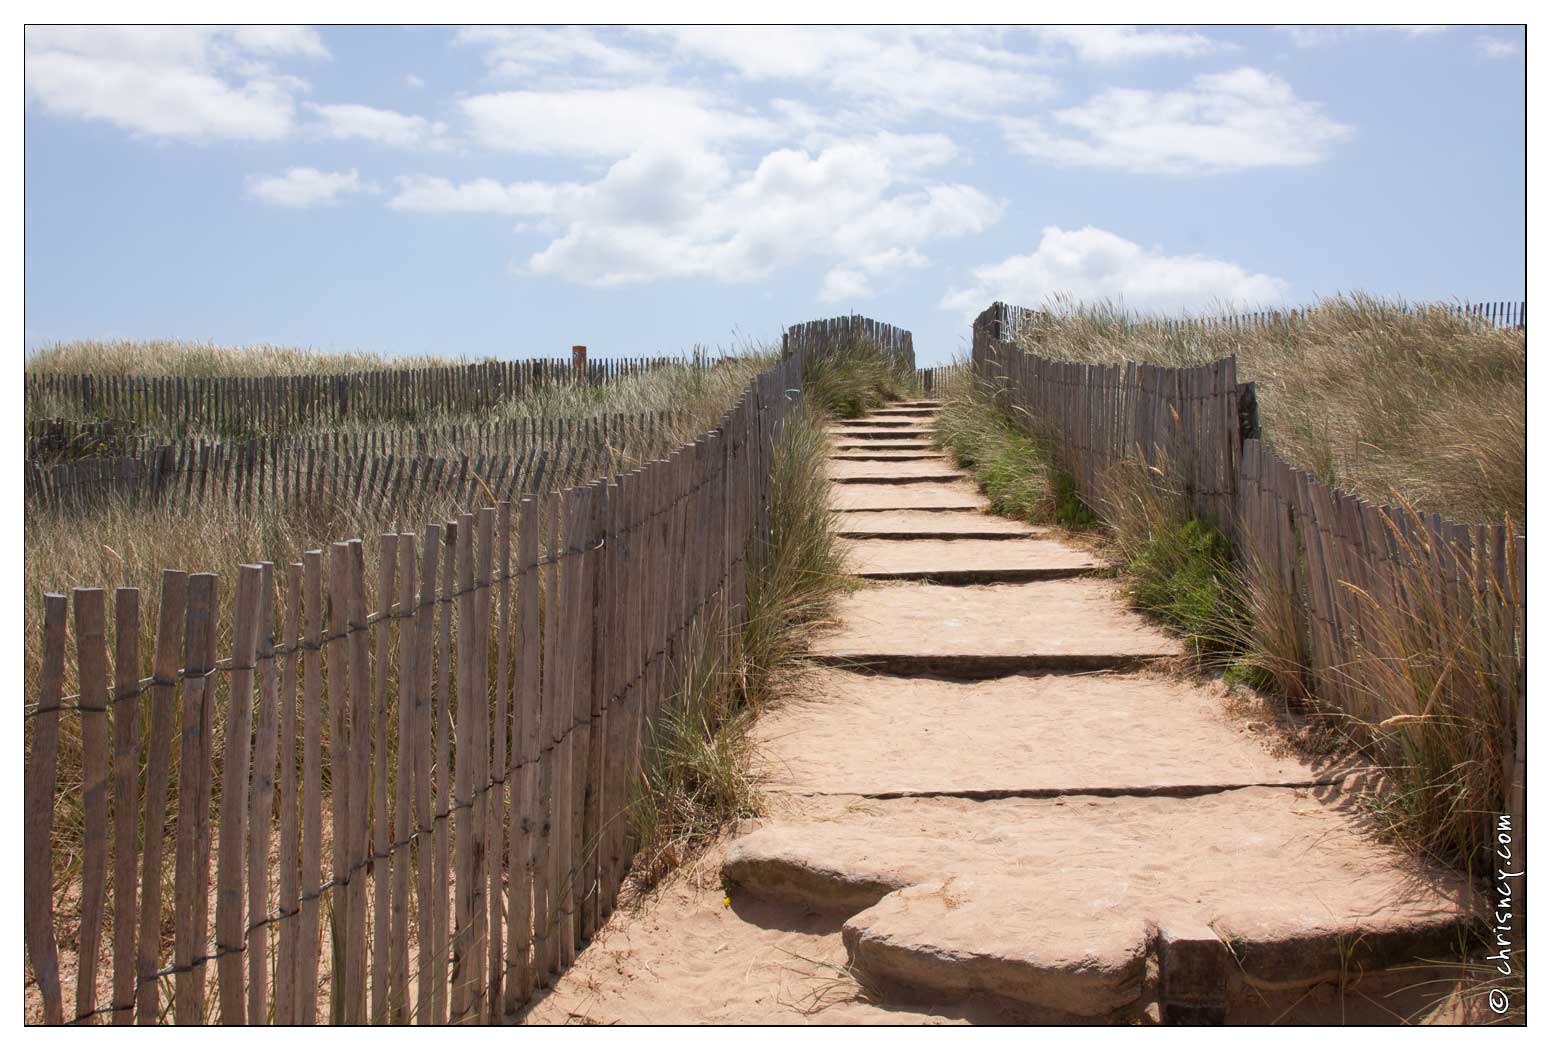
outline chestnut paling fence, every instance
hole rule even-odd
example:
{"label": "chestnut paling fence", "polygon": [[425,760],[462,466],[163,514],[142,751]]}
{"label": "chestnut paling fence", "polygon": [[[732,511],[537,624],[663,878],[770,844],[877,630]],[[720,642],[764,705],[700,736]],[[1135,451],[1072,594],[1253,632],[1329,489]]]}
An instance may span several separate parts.
{"label": "chestnut paling fence", "polygon": [[41,449],[29,455],[24,474],[24,506],[29,514],[96,514],[106,502],[117,501],[131,507],[167,507],[190,513],[209,501],[235,501],[243,510],[262,505],[312,504],[325,499],[341,499],[386,513],[413,499],[450,495],[473,503],[480,492],[506,499],[550,485],[605,474],[627,449],[635,456],[663,456],[671,446],[670,434],[684,432],[683,414],[668,411],[575,418],[525,417],[489,424],[452,424],[430,428],[334,431],[306,436],[222,441],[194,438],[152,442],[139,436],[121,438],[119,454],[52,458]]}
{"label": "chestnut paling fence", "polygon": [[485,410],[538,389],[575,384],[599,386],[676,365],[704,366],[708,359],[697,357],[612,358],[574,364],[570,360],[534,359],[353,372],[336,375],[213,376],[209,377],[28,373],[23,380],[24,404],[30,427],[39,435],[52,434],[74,437],[95,421],[112,421],[121,428],[130,425],[172,438],[191,434],[240,435],[300,428],[324,428],[444,414],[459,415]]}
{"label": "chestnut paling fence", "polygon": [[[508,1018],[567,967],[616,904],[636,846],[628,817],[653,748],[653,726],[693,661],[729,662],[750,578],[768,556],[772,453],[800,395],[806,361],[861,325],[840,318],[789,342],[780,361],[753,381],[716,428],[631,472],[558,491],[497,501],[419,530],[338,542],[285,565],[242,565],[234,595],[219,595],[215,574],[165,570],[154,615],[136,588],[82,588],[45,597],[42,673],[28,684],[24,846],[24,937],[41,1020],[159,1023],[468,1022]],[[54,822],[66,794],[82,822],[77,870],[57,849]],[[63,719],[79,720],[80,782],[60,786],[60,727]],[[140,653],[140,617],[156,617],[154,652]],[[867,322],[869,329],[909,348],[909,334]],[[230,635],[231,652],[218,658],[216,639]]]}
{"label": "chestnut paling fence", "polygon": [[[1324,484],[1283,460],[1260,439],[1254,384],[1238,383],[1233,357],[1196,368],[1166,368],[1137,363],[1103,366],[1050,360],[1018,348],[1019,323],[1036,313],[996,302],[973,323],[971,369],[995,394],[1001,407],[1052,440],[1084,503],[1101,512],[1123,498],[1129,481],[1115,469],[1141,463],[1188,502],[1195,516],[1220,527],[1249,571],[1280,587],[1301,655],[1309,692],[1364,718],[1373,715],[1374,674],[1383,679],[1411,652],[1436,652],[1445,642],[1432,631],[1439,620],[1468,624],[1498,652],[1497,667],[1487,670],[1501,699],[1502,804],[1523,828],[1525,752],[1525,539],[1503,524],[1461,524],[1405,507],[1378,505]],[[1416,610],[1410,618],[1389,615],[1396,610]]]}

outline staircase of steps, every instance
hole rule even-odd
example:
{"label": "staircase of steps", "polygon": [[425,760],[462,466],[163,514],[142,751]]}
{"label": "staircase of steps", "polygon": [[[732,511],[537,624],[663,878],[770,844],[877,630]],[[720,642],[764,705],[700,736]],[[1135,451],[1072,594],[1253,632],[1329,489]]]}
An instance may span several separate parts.
{"label": "staircase of steps", "polygon": [[1448,951],[1477,903],[1457,876],[1403,860],[1361,832],[1350,802],[1371,772],[1276,755],[1263,733],[1231,721],[1221,691],[1170,673],[1181,645],[1125,606],[1099,559],[1040,528],[991,516],[973,481],[935,447],[937,402],[901,402],[831,426],[834,523],[863,586],[840,602],[836,624],[812,648],[820,670],[806,700],[780,708],[755,727],[776,817],[726,850],[721,873],[736,898],[848,913],[843,934],[851,974],[899,1003],[941,1005],[979,996],[1004,1005],[1026,1021],[1262,1021],[1308,1009],[1305,999],[1354,962],[1377,973],[1364,995],[1396,984],[1385,967]]}

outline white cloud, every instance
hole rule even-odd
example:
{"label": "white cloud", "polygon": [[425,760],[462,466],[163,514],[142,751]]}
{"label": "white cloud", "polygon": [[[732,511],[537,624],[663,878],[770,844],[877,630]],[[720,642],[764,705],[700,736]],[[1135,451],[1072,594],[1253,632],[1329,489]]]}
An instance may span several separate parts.
{"label": "white cloud", "polygon": [[948,292],[940,305],[971,316],[996,300],[1037,307],[1061,296],[1088,303],[1111,301],[1129,309],[1168,311],[1191,310],[1221,304],[1256,306],[1282,300],[1287,288],[1286,282],[1271,275],[1249,272],[1233,262],[1197,255],[1170,256],[1157,249],[1147,249],[1116,234],[1089,226],[1074,230],[1046,227],[1034,252],[973,268],[973,285]]}
{"label": "white cloud", "polygon": [[295,56],[317,60],[329,55],[315,31],[296,27],[122,27],[84,28],[42,27],[26,32],[25,84],[27,96],[51,113],[72,118],[107,121],[132,132],[170,138],[275,140],[291,131],[295,95],[305,89],[305,83],[270,66],[274,58]]}
{"label": "white cloud", "polygon": [[1050,96],[1055,84],[1041,70],[1040,58],[1005,47],[1001,30],[977,28],[837,27],[772,27],[702,26],[644,30],[671,42],[676,55],[728,66],[745,79],[794,81],[806,88],[822,87],[874,112],[896,116],[927,111],[961,117],[985,116],[1005,108]]}
{"label": "white cloud", "polygon": [[419,116],[358,104],[329,104],[311,106],[322,120],[324,134],[339,139],[362,139],[397,147],[439,146],[446,131],[445,125]]}
{"label": "white cloud", "polygon": [[541,75],[559,75],[571,80],[582,81],[611,77],[641,78],[662,72],[659,62],[646,54],[605,42],[595,30],[576,26],[488,27],[462,28],[456,35],[457,42],[483,47],[486,66],[497,77],[516,80],[530,80]]}
{"label": "white cloud", "polygon": [[412,73],[404,75],[403,81],[406,87],[417,90],[425,88],[428,84],[422,77]]}
{"label": "white cloud", "polygon": [[1392,25],[1302,26],[1283,26],[1281,30],[1288,35],[1296,46],[1307,48],[1316,47],[1327,47],[1354,40],[1373,34],[1396,34],[1412,39],[1418,39],[1442,32],[1448,26],[1435,24],[1396,24]]}
{"label": "white cloud", "polygon": [[[401,178],[391,208],[435,212],[479,212],[534,220],[552,239],[528,259],[527,270],[597,287],[697,276],[731,283],[756,280],[806,259],[817,259],[858,275],[875,277],[926,263],[919,247],[930,241],[979,232],[999,218],[1000,206],[975,188],[960,184],[923,182],[919,162],[903,160],[903,138],[878,136],[832,145],[816,153],[787,148],[768,153],[750,170],[736,171],[716,152],[661,145],[641,148],[612,165],[601,179],[588,183],[499,182],[488,179],[459,183],[427,175]],[[826,286],[856,289],[856,279],[842,273]],[[952,153],[932,136],[926,146],[944,160]]]}
{"label": "white cloud", "polygon": [[1029,156],[1065,165],[1115,168],[1141,173],[1202,174],[1261,167],[1306,165],[1321,160],[1330,145],[1348,136],[1351,130],[1325,116],[1318,104],[1298,99],[1288,84],[1278,77],[1249,67],[1228,72],[1198,76],[1190,89],[1170,92],[1109,88],[1081,105],[1054,112],[1048,120],[1009,118],[1002,123],[1010,147]]}
{"label": "white cloud", "polygon": [[1209,53],[1217,49],[1217,44],[1197,32],[1165,29],[1143,29],[1133,26],[1095,26],[1061,26],[1041,27],[1033,31],[1039,39],[1071,48],[1079,59],[1088,62],[1103,64],[1162,57],[1193,57]]}
{"label": "white cloud", "polygon": [[764,118],[730,109],[697,89],[649,86],[630,89],[582,89],[558,91],[518,91],[477,95],[461,102],[477,142],[493,150],[603,158],[622,157],[642,147],[661,143],[686,148],[734,139],[765,139],[775,134],[775,126]]}
{"label": "white cloud", "polygon": [[1510,59],[1519,57],[1524,53],[1521,41],[1501,37],[1482,34],[1477,36],[1474,41],[1474,46],[1478,53],[1487,58],[1496,59]]}
{"label": "white cloud", "polygon": [[834,267],[827,272],[818,296],[821,302],[830,303],[864,298],[871,295],[872,289],[866,275],[857,270],[844,267]]}
{"label": "white cloud", "polygon": [[301,208],[319,204],[333,203],[341,195],[355,193],[365,189],[355,169],[345,172],[326,172],[308,167],[293,167],[280,176],[251,176],[247,184],[248,192],[253,196],[268,203],[286,207]]}

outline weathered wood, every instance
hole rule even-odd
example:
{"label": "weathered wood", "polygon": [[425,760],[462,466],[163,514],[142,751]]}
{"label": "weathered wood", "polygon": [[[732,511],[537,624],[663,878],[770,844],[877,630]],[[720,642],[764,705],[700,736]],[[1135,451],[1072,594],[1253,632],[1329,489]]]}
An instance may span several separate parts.
{"label": "weathered wood", "polygon": [[46,1024],[63,1024],[63,1003],[60,985],[52,899],[53,864],[51,847],[58,761],[58,718],[64,673],[68,602],[64,594],[49,593],[44,596],[43,656],[31,747],[27,758],[24,801],[24,935],[27,953],[44,1005],[43,1017]]}
{"label": "weathered wood", "polygon": [[329,549],[327,686],[330,726],[329,766],[331,787],[332,839],[331,845],[334,887],[331,892],[334,951],[331,955],[330,1018],[332,1022],[351,1022],[351,970],[355,962],[349,946],[354,942],[348,880],[353,860],[352,795],[366,787],[354,785],[354,769],[351,761],[349,688],[351,652],[348,636],[350,605],[350,552],[348,543],[333,543]]}
{"label": "weathered wood", "polygon": [[77,588],[72,591],[80,700],[84,828],[82,853],[80,922],[77,959],[76,1018],[91,1018],[96,1008],[98,959],[108,871],[109,829],[108,793],[109,771],[107,709],[107,682],[104,593],[98,588]]}
{"label": "weathered wood", "polygon": [[[298,949],[293,1016],[295,1023],[309,1026],[315,1022],[320,968],[320,935],[322,840],[322,811],[321,776],[324,717],[322,707],[322,643],[324,612],[323,561],[321,548],[303,553],[306,623],[303,657],[301,847]],[[331,759],[336,747],[330,742]]]}
{"label": "weathered wood", "polygon": [[113,998],[115,1024],[129,1024],[133,1021],[136,977],[135,913],[136,899],[136,835],[139,818],[138,782],[140,742],[139,737],[140,609],[138,588],[115,588],[114,667],[115,682],[113,723],[114,733],[113,786],[114,851]]}
{"label": "weathered wood", "polygon": [[396,533],[381,534],[377,596],[380,616],[372,632],[375,638],[372,767],[372,864],[370,869],[373,898],[371,1020],[373,1024],[385,1024],[390,1020],[391,968],[390,957],[392,946],[393,884],[389,858],[389,846],[393,838],[389,818],[389,759],[391,735],[387,672],[393,643],[392,626],[398,538]]}
{"label": "weathered wood", "polygon": [[297,712],[297,693],[301,651],[299,647],[303,598],[303,564],[295,561],[288,566],[282,647],[285,651],[280,699],[278,736],[280,813],[278,910],[281,918],[277,926],[277,950],[275,963],[274,1022],[278,1025],[292,1025],[297,1023],[297,981],[299,965],[300,897],[299,846],[299,782],[304,773],[298,760],[299,738]]}
{"label": "weathered wood", "polygon": [[255,721],[249,816],[248,875],[249,932],[248,937],[248,1022],[255,1025],[270,1024],[269,979],[270,855],[275,799],[275,768],[280,741],[280,674],[276,662],[274,635],[275,588],[273,563],[265,562],[261,564],[261,599],[256,656],[259,704]]}
{"label": "weathered wood", "polygon": [[139,934],[137,956],[136,1020],[143,1025],[156,1023],[160,1014],[159,987],[154,975],[159,968],[162,930],[163,857],[173,734],[177,733],[177,705],[176,682],[182,648],[182,633],[188,594],[188,576],[180,571],[167,570],[162,573],[161,597],[153,662],[145,786]]}
{"label": "weathered wood", "polygon": [[220,1018],[223,1024],[245,1024],[245,1013],[243,952],[246,944],[244,928],[244,856],[252,735],[254,667],[262,606],[262,566],[241,565],[234,611],[233,650],[224,751],[221,758],[222,786],[217,873],[217,941]]}
{"label": "weathered wood", "polygon": [[174,964],[177,968],[174,1013],[178,1025],[203,1024],[204,1016],[207,902],[209,871],[208,839],[211,742],[214,684],[210,678],[215,665],[217,577],[203,573],[190,576],[186,614],[182,709],[179,757],[178,813],[176,839]]}

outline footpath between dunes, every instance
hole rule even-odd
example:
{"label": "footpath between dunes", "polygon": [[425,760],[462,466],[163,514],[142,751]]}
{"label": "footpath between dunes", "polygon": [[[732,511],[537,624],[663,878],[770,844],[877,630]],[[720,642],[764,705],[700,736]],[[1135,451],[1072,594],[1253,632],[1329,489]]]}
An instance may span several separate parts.
{"label": "footpath between dunes", "polygon": [[1476,901],[1464,879],[1385,849],[1365,829],[1357,799],[1372,770],[1323,766],[1292,756],[1262,724],[1244,719],[1223,689],[1175,673],[1180,644],[1125,606],[1094,556],[1040,530],[986,514],[984,497],[932,444],[933,403],[905,402],[832,427],[835,530],[851,544],[852,571],[870,582],[842,600],[836,625],[812,649],[819,668],[754,730],[769,812],[672,877],[635,910],[621,910],[526,1017],[529,1022],[797,1023],[1394,1021],[1425,1018],[1447,989],[1448,969],[1421,963],[1456,958]]}

